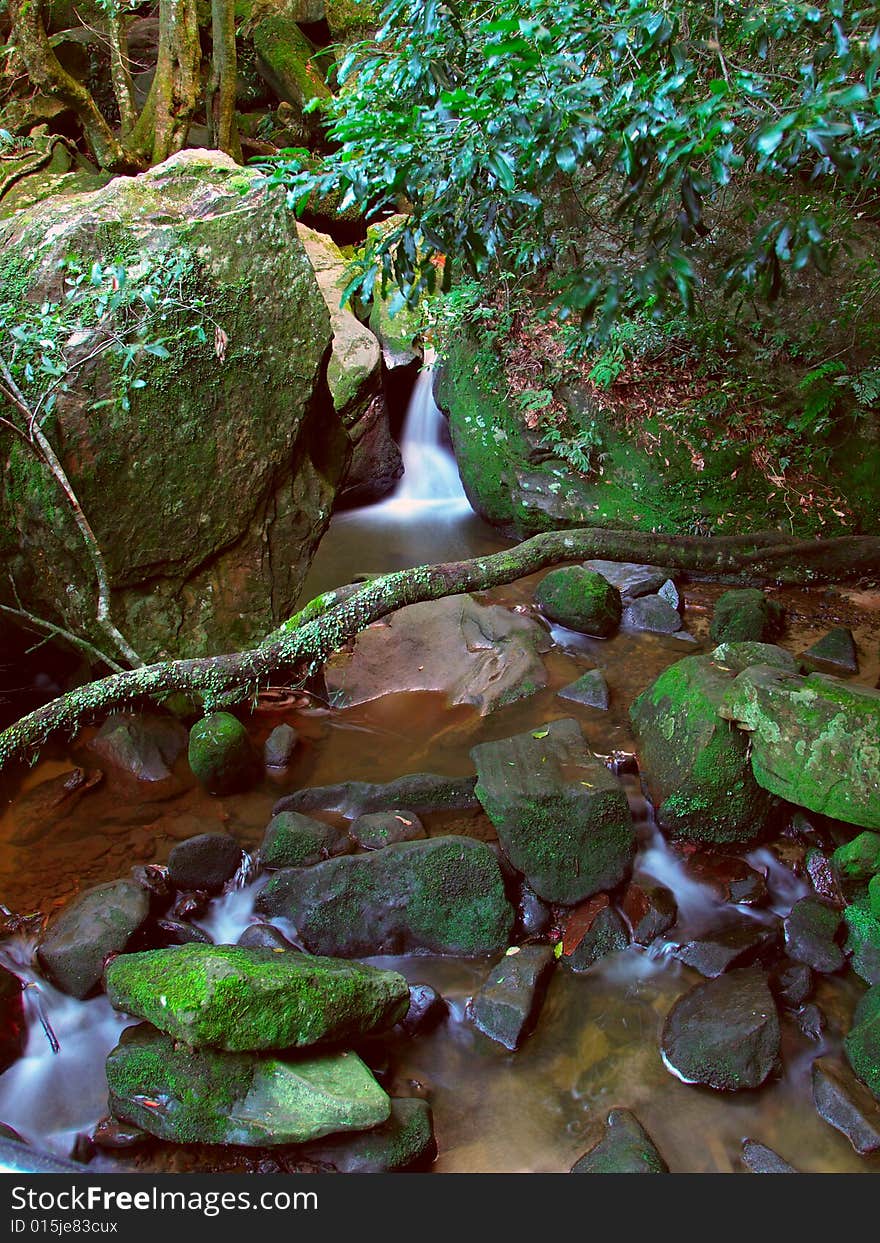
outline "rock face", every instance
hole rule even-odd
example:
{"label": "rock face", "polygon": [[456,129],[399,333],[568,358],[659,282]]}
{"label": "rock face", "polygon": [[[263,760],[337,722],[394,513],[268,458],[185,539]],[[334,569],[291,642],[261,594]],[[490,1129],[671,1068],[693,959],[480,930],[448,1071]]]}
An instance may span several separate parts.
{"label": "rock face", "polygon": [[403,843],[365,854],[332,859],[305,870],[285,869],[274,875],[256,900],[260,913],[289,919],[309,952],[351,957],[419,951],[474,956],[497,953],[507,945],[514,913],[506,898],[500,869],[494,853],[484,844],[464,837],[440,837]]}
{"label": "rock face", "polygon": [[171,1038],[144,1023],[128,1030],[106,1061],[111,1113],[157,1137],[177,1143],[211,1143],[259,1146],[300,1143],[342,1131],[359,1131],[384,1123],[390,1116],[390,1100],[355,1053],[345,1052],[281,1059],[175,1045]]}
{"label": "rock face", "polygon": [[540,654],[550,648],[550,637],[537,622],[498,605],[481,605],[468,594],[408,606],[393,614],[384,626],[369,628],[358,636],[353,655],[335,655],[325,665],[325,680],[334,704],[347,706],[362,703],[395,691],[443,691],[451,704],[472,703],[482,715],[527,696],[546,685],[546,672]]}
{"label": "rock face", "polygon": [[[93,193],[57,196],[0,223],[0,277],[5,287],[35,301],[61,299],[64,275],[58,261],[72,256],[88,270],[94,261],[110,264],[122,256],[183,263],[189,297],[203,298],[226,337],[225,358],[216,357],[214,341],[182,345],[169,359],[150,358],[148,385],[131,392],[128,412],[110,404],[97,414],[90,407],[116,392],[118,361],[107,355],[57,400],[54,443],[108,561],[115,618],[146,660],[166,653],[194,655],[240,648],[271,630],[292,611],[312,555],[325,528],[349,453],[348,437],[334,408],[324,373],[331,332],[328,313],[284,198],[251,186],[253,176],[221,153],[187,150],[137,178],[119,177]],[[95,600],[93,574],[81,540],[48,480],[28,455],[13,446],[0,497],[3,519],[22,541],[8,556],[23,600],[39,614],[59,617],[73,631],[88,623]],[[80,346],[84,355],[94,348],[95,338],[87,330]]]}
{"label": "rock face", "polygon": [[523,873],[534,892],[548,901],[572,904],[621,882],[635,853],[635,831],[625,793],[607,768],[587,751],[579,724],[572,719],[564,719],[507,739],[480,744],[470,752],[478,772],[477,795],[498,833],[503,850],[515,869]]}
{"label": "rock face", "polygon": [[540,582],[535,593],[535,599],[542,612],[552,621],[573,630],[600,637],[607,637],[616,630],[621,620],[622,606],[620,592],[599,573],[579,566],[569,566],[550,571]]}
{"label": "rock face", "polygon": [[747,968],[733,971],[695,987],[676,1002],[668,1014],[661,1037],[663,1058],[668,1068],[685,1082],[703,1084],[718,1090],[738,1090],[758,1087],[765,1081],[776,1063],[780,1048],[780,1029],[776,1007],[764,976],[759,970]]}
{"label": "rock face", "polygon": [[803,677],[777,669],[756,668],[740,673],[725,698],[722,714],[750,733],[751,767],[760,786],[802,807],[867,828],[880,829],[880,692],[816,673]]}
{"label": "rock face", "polygon": [[532,945],[521,947],[513,947],[492,970],[471,1003],[470,1012],[475,1026],[491,1039],[511,1050],[516,1049],[535,1021],[554,963],[552,947]]}
{"label": "rock face", "polygon": [[51,921],[37,951],[39,962],[49,977],[62,991],[79,998],[85,998],[101,980],[105,958],[112,953],[120,953],[149,914],[148,894],[139,886],[129,881],[120,880],[99,885],[81,893]]}
{"label": "rock face", "polygon": [[320,1043],[342,1043],[391,1026],[404,1016],[409,1004],[409,988],[402,975],[354,963],[308,956],[293,951],[225,946],[191,945],[119,956],[107,966],[106,989],[113,1007],[147,1020],[165,1033],[190,1045],[206,1045],[230,1051],[300,1048]]}
{"label": "rock face", "polygon": [[608,1115],[603,1138],[577,1161],[570,1172],[576,1174],[664,1174],[669,1172],[668,1167],[650,1137],[633,1114],[626,1109],[613,1109]]}

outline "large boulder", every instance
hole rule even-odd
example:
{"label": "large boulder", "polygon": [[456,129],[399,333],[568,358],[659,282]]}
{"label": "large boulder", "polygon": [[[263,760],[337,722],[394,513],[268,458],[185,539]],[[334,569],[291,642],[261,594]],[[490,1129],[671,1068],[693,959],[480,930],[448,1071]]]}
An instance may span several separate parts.
{"label": "large boulder", "polygon": [[549,901],[572,904],[619,883],[625,876],[635,852],[635,830],[624,790],[601,761],[587,751],[581,727],[569,717],[507,739],[480,744],[470,752],[478,773],[476,792],[496,830],[507,858],[525,877],[536,894]]}
{"label": "large boulder", "polygon": [[405,1015],[409,1005],[409,987],[401,975],[359,964],[272,949],[194,944],[119,956],[106,967],[106,989],[113,1007],[144,1019],[176,1039],[192,1045],[208,1045],[232,1051],[297,1048],[323,1043],[342,1043],[392,1026]]}
{"label": "large boulder", "polygon": [[[62,260],[74,260],[88,272],[93,262],[180,266],[187,302],[203,300],[218,329],[202,345],[189,336],[166,357],[140,364],[145,386],[129,390],[127,410],[117,400],[120,362],[112,353],[94,359],[58,397],[49,432],[109,565],[114,618],[144,658],[243,648],[291,613],[315,548],[326,526],[351,447],[327,387],[326,362],[331,339],[330,317],[283,197],[255,184],[256,177],[221,153],[188,150],[136,178],[118,177],[96,192],[60,195],[0,222],[0,277],[7,297],[59,303],[65,292]],[[3,525],[18,537],[0,543],[24,604],[75,631],[94,633],[94,570],[56,486],[23,446],[11,443],[0,495]],[[77,359],[95,350],[97,329],[86,327],[74,347]]]}
{"label": "large boulder", "polygon": [[709,655],[687,657],[666,669],[631,706],[630,717],[637,740],[637,749],[661,827],[675,836],[718,843],[752,840],[765,829],[773,804],[772,798],[756,781],[749,760],[748,739],[720,713],[736,673],[757,661],[794,670],[794,659],[782,649],[757,643],[723,643]]}
{"label": "large boulder", "polygon": [[759,786],[802,807],[869,829],[880,828],[880,692],[817,673],[802,677],[784,670],[756,667],[740,674],[726,695],[720,712],[748,733],[752,770]]}
{"label": "large boulder", "polygon": [[616,630],[621,620],[622,604],[620,591],[597,572],[580,566],[568,566],[552,570],[541,580],[535,592],[535,599],[542,612],[552,621],[573,630],[600,637],[607,637]]}
{"label": "large boulder", "polygon": [[464,837],[438,837],[427,840],[401,843],[365,854],[331,859],[307,869],[285,869],[275,873],[257,899],[258,913],[286,918],[296,929],[301,942],[312,953],[350,957],[423,951],[476,957],[499,952],[507,945],[513,919],[496,856],[487,845]]}

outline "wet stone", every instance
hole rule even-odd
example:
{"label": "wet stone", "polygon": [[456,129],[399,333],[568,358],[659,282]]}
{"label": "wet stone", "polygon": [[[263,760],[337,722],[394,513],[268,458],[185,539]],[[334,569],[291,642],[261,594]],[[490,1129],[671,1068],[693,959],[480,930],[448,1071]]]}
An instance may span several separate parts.
{"label": "wet stone", "polygon": [[108,1116],[100,1120],[93,1129],[91,1136],[92,1141],[96,1147],[111,1151],[123,1150],[136,1147],[142,1144],[150,1138],[147,1132],[133,1125]]}
{"label": "wet stone", "polygon": [[97,754],[104,763],[140,781],[149,782],[162,782],[172,777],[172,770],[177,760],[187,747],[187,734],[185,728],[173,718],[152,714],[117,713],[109,716],[89,745],[89,749]]}
{"label": "wet stone", "polygon": [[625,603],[640,597],[660,592],[666,583],[671,582],[670,571],[655,565],[620,562],[598,559],[583,562],[583,568],[597,573],[618,589]]}
{"label": "wet stone", "polygon": [[630,883],[619,906],[629,927],[632,940],[641,945],[647,946],[664,933],[674,924],[677,916],[677,908],[673,892],[664,886],[641,881]]}
{"label": "wet stone", "polygon": [[205,716],[192,727],[189,738],[188,755],[190,767],[201,784],[213,795],[226,795],[239,792],[251,785],[256,775],[255,755],[246,730],[237,718],[226,712],[217,712]]}
{"label": "wet stone", "polygon": [[841,970],[845,963],[843,951],[835,939],[841,927],[840,912],[818,898],[806,897],[797,901],[784,921],[785,950],[792,960],[805,963],[817,972],[827,974]]}
{"label": "wet stone", "polygon": [[405,807],[420,815],[435,812],[478,810],[480,805],[475,793],[476,777],[453,778],[427,773],[405,775],[389,783],[346,782],[331,786],[306,788],[284,796],[274,805],[273,814],[288,810],[301,812],[320,811],[335,811],[350,819],[372,812]]}
{"label": "wet stone", "polygon": [[760,1142],[747,1138],[743,1141],[742,1152],[742,1160],[748,1171],[754,1174],[779,1174],[798,1173],[798,1171],[771,1149]]}
{"label": "wet stone", "polygon": [[426,838],[427,834],[422,823],[413,812],[397,809],[387,811],[371,813],[358,817],[350,826],[350,836],[364,849],[374,850],[399,842],[418,840]]}
{"label": "wet stone", "polygon": [[410,997],[409,1006],[400,1024],[408,1036],[423,1034],[438,1024],[447,1014],[447,1005],[442,996],[432,986],[422,983],[410,984]]}
{"label": "wet stone", "polygon": [[710,639],[714,643],[750,641],[769,642],[783,632],[785,615],[783,606],[765,596],[763,592],[755,588],[728,590],[720,596],[716,603],[710,625]]}
{"label": "wet stone", "polygon": [[812,1002],[798,1009],[796,1016],[799,1029],[809,1039],[816,1042],[820,1041],[827,1026],[825,1016],[821,1008]]}
{"label": "wet stone", "polygon": [[173,886],[181,891],[202,890],[215,894],[233,877],[240,866],[243,858],[243,852],[235,839],[228,835],[207,833],[195,836],[177,844],[170,853],[168,860],[168,876]]}
{"label": "wet stone", "polygon": [[834,867],[831,860],[818,848],[814,847],[807,851],[805,862],[806,871],[815,892],[818,897],[836,907],[841,908],[847,903]]}
{"label": "wet stone", "polygon": [[548,931],[552,923],[552,913],[550,908],[531,888],[528,884],[523,882],[517,907],[517,925],[525,937],[540,937]]}
{"label": "wet stone", "polygon": [[722,901],[744,905],[761,905],[767,900],[767,889],[766,878],[739,856],[700,851],[687,858],[685,870],[699,882],[710,886]]}
{"label": "wet stone", "polygon": [[187,922],[171,919],[160,919],[156,921],[156,935],[149,938],[151,948],[162,948],[175,945],[198,944],[212,944],[210,936],[202,930]]}
{"label": "wet stone", "polygon": [[471,1002],[470,1015],[476,1027],[491,1039],[511,1050],[516,1049],[535,1022],[554,963],[553,950],[548,946],[532,945],[512,948],[490,972],[487,979]]}
{"label": "wet stone", "polygon": [[869,1091],[854,1077],[842,1063],[828,1058],[820,1058],[813,1063],[812,1074],[813,1099],[819,1114],[828,1123],[848,1138],[856,1152],[865,1154],[880,1150],[880,1108]]}
{"label": "wet stone", "polygon": [[859,664],[853,633],[848,627],[838,626],[829,631],[801,654],[800,661],[805,670],[827,673],[837,676],[847,676],[859,673]]}
{"label": "wet stone", "polygon": [[650,1137],[633,1114],[627,1109],[613,1109],[608,1115],[603,1138],[577,1161],[571,1169],[571,1174],[664,1174],[669,1172],[666,1164]]}
{"label": "wet stone", "polygon": [[621,625],[624,629],[661,634],[674,634],[682,630],[682,620],[676,607],[672,606],[666,599],[658,594],[640,597],[625,607],[622,616]]}
{"label": "wet stone", "polygon": [[59,989],[77,998],[85,998],[99,983],[103,973],[104,961],[109,955],[121,953],[149,914],[149,898],[145,891],[132,882],[120,880],[99,885],[80,894],[51,921],[39,945],[37,952],[38,960],[48,976]]}
{"label": "wet stone", "polygon": [[283,932],[272,924],[264,923],[253,923],[248,926],[238,938],[237,945],[247,948],[279,949],[283,950],[299,948],[285,936]]}
{"label": "wet stone", "polygon": [[266,829],[259,851],[260,866],[269,869],[309,867],[331,857],[349,853],[354,846],[346,831],[291,810],[286,810],[273,815]]}
{"label": "wet stone", "polygon": [[431,1110],[426,1101],[415,1098],[391,1098],[391,1115],[387,1121],[367,1131],[349,1136],[331,1136],[303,1147],[295,1154],[319,1166],[328,1166],[344,1174],[395,1173],[417,1168],[426,1168],[434,1159],[437,1151]]}
{"label": "wet stone", "polygon": [[813,972],[807,964],[784,959],[773,967],[769,977],[769,984],[780,1005],[784,1008],[796,1010],[803,1006],[812,993],[814,985]]}
{"label": "wet stone", "polygon": [[269,735],[263,746],[263,758],[266,768],[272,770],[281,770],[287,768],[292,760],[298,744],[299,736],[296,730],[287,723],[282,723],[275,727]]}
{"label": "wet stone", "polygon": [[779,941],[779,921],[775,919],[769,924],[760,923],[756,920],[741,918],[714,932],[707,933],[672,949],[672,955],[709,978],[716,978],[733,967],[741,967],[749,965],[773,952]]}
{"label": "wet stone", "polygon": [[608,895],[603,893],[595,896],[574,909],[568,917],[564,931],[561,961],[575,972],[584,972],[606,955],[626,949],[630,939],[626,924],[620,914],[611,904]]}
{"label": "wet stone", "polygon": [[23,984],[19,978],[4,967],[0,965],[0,1074],[24,1053],[27,1039],[27,1030],[22,997]]}
{"label": "wet stone", "polygon": [[605,678],[601,670],[593,669],[586,672],[573,682],[567,685],[557,692],[558,697],[601,710],[607,710],[610,702],[610,692]]}

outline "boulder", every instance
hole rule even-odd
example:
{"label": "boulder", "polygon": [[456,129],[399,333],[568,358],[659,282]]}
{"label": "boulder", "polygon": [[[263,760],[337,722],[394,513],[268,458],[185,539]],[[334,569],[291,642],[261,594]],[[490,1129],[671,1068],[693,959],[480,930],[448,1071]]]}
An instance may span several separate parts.
{"label": "boulder", "polygon": [[531,945],[520,947],[513,946],[490,972],[488,977],[472,1000],[469,1009],[474,1025],[492,1040],[514,1051],[535,1023],[555,960],[552,947]]}
{"label": "boulder", "polygon": [[851,1067],[860,1080],[867,1085],[876,1100],[880,1100],[880,985],[875,985],[861,998],[855,1010],[851,1028],[844,1041],[844,1050]]}
{"label": "boulder", "polygon": [[587,750],[579,724],[569,717],[513,737],[480,744],[470,752],[478,772],[477,795],[496,829],[504,852],[512,865],[525,876],[532,889],[544,900],[571,904],[616,885],[627,875],[635,850],[635,830],[624,791],[605,765]]}
{"label": "boulder", "polygon": [[338,1135],[303,1146],[295,1155],[317,1166],[326,1166],[346,1174],[397,1173],[416,1167],[421,1168],[434,1160],[437,1151],[431,1109],[426,1101],[416,1098],[392,1098],[390,1116],[387,1121],[367,1131],[352,1135]]}
{"label": "boulder", "polygon": [[624,608],[620,624],[624,629],[661,634],[675,634],[682,630],[682,620],[677,608],[672,606],[663,596],[657,594],[643,596],[633,601]]}
{"label": "boulder", "polygon": [[107,994],[114,1008],[140,1017],[174,1038],[195,1046],[206,1045],[231,1051],[301,1048],[320,1043],[341,1044],[390,1027],[405,1015],[409,1001],[409,987],[401,975],[360,964],[268,948],[192,945],[119,956],[107,966],[106,979]]}
{"label": "boulder", "polygon": [[844,908],[843,918],[848,932],[844,948],[850,959],[851,968],[870,985],[880,983],[880,920],[873,915],[866,900],[859,900]]}
{"label": "boulder", "polygon": [[238,938],[236,945],[248,948],[266,948],[276,950],[298,949],[275,925],[259,922],[248,925]]}
{"label": "boulder", "polygon": [[265,868],[271,869],[308,867],[330,857],[351,852],[353,842],[343,830],[293,811],[283,811],[275,814],[266,829],[259,853],[260,864]]}
{"label": "boulder", "polygon": [[0,1074],[4,1071],[24,1053],[27,1041],[27,1027],[22,1000],[23,982],[4,966],[0,966]]}
{"label": "boulder", "polygon": [[588,671],[571,683],[567,685],[557,692],[559,697],[587,706],[607,711],[610,701],[610,694],[607,682],[601,670],[594,669]]}
{"label": "boulder", "polygon": [[[189,301],[203,300],[225,336],[222,361],[212,339],[200,345],[194,338],[165,358],[149,357],[148,384],[129,393],[128,410],[116,400],[120,360],[110,353],[90,364],[87,381],[60,392],[53,413],[53,442],[106,557],[115,620],[146,661],[180,653],[192,656],[246,648],[291,614],[347,465],[348,439],[327,388],[325,360],[331,339],[329,315],[283,196],[258,185],[259,174],[243,169],[223,153],[187,150],[137,177],[120,176],[94,192],[55,196],[0,222],[0,281],[8,292],[37,302],[63,300],[65,274],[59,261],[74,258],[88,272],[93,262],[182,266]],[[0,493],[1,522],[21,537],[8,557],[24,607],[94,636],[94,572],[77,528],[25,448],[12,446]],[[97,328],[86,325],[74,349],[77,357],[95,349]],[[96,416],[92,405],[109,401]]]}
{"label": "boulder", "polygon": [[552,646],[548,634],[538,622],[499,605],[483,605],[467,594],[406,606],[390,616],[383,625],[366,629],[358,636],[352,653],[336,653],[325,665],[325,681],[334,706],[352,706],[400,691],[444,691],[450,704],[472,703],[482,715],[528,696],[545,686],[548,678],[540,655]]}
{"label": "boulder", "polygon": [[855,642],[852,632],[848,627],[838,626],[828,632],[804,651],[800,657],[801,667],[808,671],[826,673],[838,676],[858,675],[859,665]]}
{"label": "boulder", "polygon": [[281,1059],[182,1046],[145,1023],[126,1030],[106,1062],[110,1109],[115,1118],[132,1124],[161,1139],[177,1143],[229,1144],[260,1147],[299,1143],[344,1131],[361,1131],[384,1123],[390,1117],[390,1100],[354,1052],[336,1052]]}
{"label": "boulder", "polygon": [[205,833],[179,843],[171,850],[168,860],[168,872],[171,883],[179,890],[204,890],[210,893],[219,891],[227,881],[233,877],[241,865],[243,853],[235,839],[228,835]]}
{"label": "boulder", "polygon": [[709,636],[713,643],[751,641],[770,642],[783,632],[785,615],[784,607],[768,598],[757,588],[732,589],[724,593],[717,600],[710,625]]}
{"label": "boulder", "polygon": [[274,805],[273,814],[288,810],[303,812],[318,811],[338,812],[349,820],[371,812],[392,810],[400,805],[418,814],[441,812],[477,810],[480,804],[475,792],[476,777],[455,778],[429,773],[416,773],[403,776],[391,782],[379,784],[351,781],[332,786],[305,788],[283,797]]}
{"label": "boulder", "polygon": [[763,973],[752,967],[731,972],[696,986],[677,1001],[666,1018],[661,1037],[661,1050],[666,1067],[684,1082],[704,1084],[717,1090],[734,1091],[759,1087],[773,1070],[780,1052],[780,1028],[775,1004]]}
{"label": "boulder", "polygon": [[517,924],[524,937],[540,937],[549,931],[552,923],[552,913],[550,908],[531,888],[527,883],[523,882],[520,888],[520,893],[517,905]]}
{"label": "boulder", "polygon": [[237,718],[226,712],[215,712],[199,720],[190,731],[188,751],[189,764],[194,774],[210,793],[220,795],[240,792],[255,780],[257,770],[255,753],[246,730]]}
{"label": "boulder", "polygon": [[540,582],[535,592],[535,600],[542,613],[552,621],[572,630],[600,637],[608,637],[618,628],[621,619],[622,607],[620,592],[600,574],[579,566],[566,566],[549,572]]}
{"label": "boulder", "polygon": [[428,840],[402,843],[364,854],[328,860],[307,869],[286,869],[274,874],[257,899],[257,910],[270,917],[281,916],[292,923],[306,948],[312,953],[351,957],[423,951],[472,957],[497,953],[507,945],[513,918],[497,860],[488,845],[463,837],[435,837]]}
{"label": "boulder", "polygon": [[[281,8],[273,8],[260,15],[251,29],[251,37],[257,56],[257,65],[260,73],[278,98],[295,109],[298,116],[306,120],[308,114],[303,111],[312,100],[328,100],[332,97],[320,69],[320,62],[314,47],[291,16]],[[311,129],[316,125],[313,115]]]}
{"label": "boulder", "polygon": [[787,955],[794,961],[805,963],[817,972],[828,974],[841,970],[845,963],[843,951],[836,941],[841,925],[840,912],[817,897],[805,897],[796,902],[784,922],[784,932]]}
{"label": "boulder", "polygon": [[611,906],[608,895],[603,893],[595,896],[575,908],[568,917],[564,927],[562,961],[576,972],[586,971],[604,956],[627,948],[630,939],[626,924],[617,910]]}
{"label": "boulder", "polygon": [[765,1174],[798,1173],[795,1169],[770,1148],[754,1140],[745,1139],[742,1146],[742,1156],[743,1162],[749,1172],[755,1174]]}
{"label": "boulder", "polygon": [[664,1174],[669,1172],[668,1167],[650,1137],[633,1114],[627,1109],[614,1109],[609,1112],[602,1139],[578,1160],[570,1170],[571,1174]]}
{"label": "boulder", "polygon": [[187,746],[186,729],[174,717],[154,714],[115,713],[108,717],[88,746],[106,764],[140,781],[147,782],[162,782],[171,778],[174,765]]}
{"label": "boulder", "polygon": [[40,965],[54,984],[64,992],[83,999],[101,982],[105,959],[112,954],[120,954],[149,915],[149,896],[140,886],[129,881],[119,880],[98,885],[79,894],[51,920],[38,946],[37,955]]}
{"label": "boulder", "polygon": [[850,887],[860,887],[869,882],[873,876],[880,874],[880,833],[862,832],[848,842],[837,847],[832,856],[833,868],[844,884]]}
{"label": "boulder", "polygon": [[880,1107],[868,1090],[855,1079],[846,1066],[829,1058],[818,1058],[812,1065],[812,1085],[813,1099],[818,1113],[828,1123],[848,1138],[856,1152],[863,1155],[880,1149]]}
{"label": "boulder", "polygon": [[618,590],[625,605],[639,598],[656,594],[671,580],[670,571],[661,567],[647,564],[617,562],[594,558],[583,563],[583,568],[599,574]]}
{"label": "boulder", "polygon": [[722,715],[748,732],[752,772],[761,787],[809,810],[867,828],[880,829],[880,691],[854,686],[819,673],[803,677],[777,669],[757,667],[740,673],[729,690],[721,708]]}
{"label": "boulder", "polygon": [[765,924],[746,917],[740,917],[727,923],[716,931],[710,931],[672,949],[674,956],[708,978],[715,978],[731,968],[747,966],[771,953],[776,949],[779,939],[779,921],[774,919],[771,923]]}
{"label": "boulder", "polygon": [[272,770],[281,770],[288,767],[294,755],[299,740],[299,736],[296,730],[286,723],[282,723],[275,727],[266,740],[263,747],[263,757],[266,768]]}
{"label": "boulder", "polygon": [[414,813],[397,809],[384,812],[374,812],[359,817],[351,824],[350,833],[353,839],[364,849],[374,850],[400,842],[424,839],[427,835],[423,825]]}

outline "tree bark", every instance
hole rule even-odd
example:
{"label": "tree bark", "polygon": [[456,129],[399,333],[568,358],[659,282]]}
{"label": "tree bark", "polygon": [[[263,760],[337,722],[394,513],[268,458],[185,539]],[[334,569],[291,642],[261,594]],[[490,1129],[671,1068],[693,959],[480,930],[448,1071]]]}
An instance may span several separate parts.
{"label": "tree bark", "polygon": [[157,61],[153,81],[142,112],[135,125],[129,145],[152,165],[158,164],[183,148],[199,98],[201,53],[195,0],[159,0],[159,40]]}
{"label": "tree bark", "polygon": [[235,120],[237,65],[234,0],[212,0],[212,29],[213,57],[211,91],[208,102],[208,112],[214,146],[241,162],[242,156]]}
{"label": "tree bark", "polygon": [[643,533],[580,529],[540,534],[508,550],[472,560],[418,567],[385,575],[356,588],[345,588],[317,597],[252,650],[213,657],[164,662],[116,674],[75,689],[25,717],[0,735],[0,768],[37,750],[55,730],[75,731],[92,716],[147,698],[163,698],[178,692],[200,697],[207,709],[246,699],[282,672],[294,683],[304,685],[328,657],[366,626],[406,605],[504,584],[556,564],[599,557],[617,560],[649,561],[709,577],[743,580],[753,583],[839,581],[880,573],[880,537],[847,537],[825,541],[799,541],[776,535],[680,539]]}

